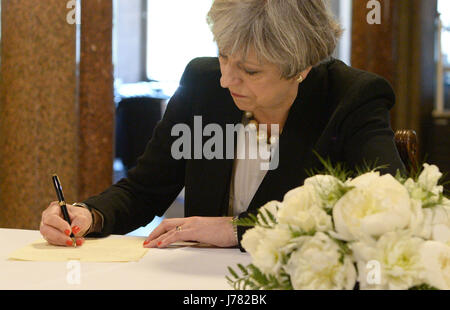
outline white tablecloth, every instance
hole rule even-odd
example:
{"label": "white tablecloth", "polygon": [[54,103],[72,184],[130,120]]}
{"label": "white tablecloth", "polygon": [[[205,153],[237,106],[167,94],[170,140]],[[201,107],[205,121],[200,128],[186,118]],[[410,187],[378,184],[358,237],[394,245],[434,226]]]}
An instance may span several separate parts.
{"label": "white tablecloth", "polygon": [[[237,249],[205,248],[190,248],[150,249],[146,255],[138,262],[122,263],[96,263],[80,262],[75,266],[68,263],[12,261],[7,259],[10,253],[42,237],[38,231],[7,229],[0,229],[0,290],[33,289],[52,289],[56,290],[77,289],[126,290],[130,289],[137,290],[223,290],[231,289],[224,276],[229,275],[227,268],[229,266],[236,270],[236,265],[240,263],[246,265],[250,263],[250,256]],[[74,271],[79,270],[79,278],[73,276]]]}

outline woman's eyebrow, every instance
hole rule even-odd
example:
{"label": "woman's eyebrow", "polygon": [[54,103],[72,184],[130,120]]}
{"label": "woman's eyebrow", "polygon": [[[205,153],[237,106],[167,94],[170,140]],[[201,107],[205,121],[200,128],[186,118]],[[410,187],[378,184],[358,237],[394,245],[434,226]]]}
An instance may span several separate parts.
{"label": "woman's eyebrow", "polygon": [[239,62],[244,65],[248,65],[260,67],[263,65],[261,64],[259,64],[251,62]]}
{"label": "woman's eyebrow", "polygon": [[[240,65],[249,65],[253,66],[262,67],[264,64],[260,62],[257,62],[249,61],[245,59],[242,59],[236,62]],[[224,53],[220,52],[219,51],[218,55],[225,58],[228,58],[228,55]]]}
{"label": "woman's eyebrow", "polygon": [[253,66],[262,67],[263,65],[263,63],[258,62],[254,62],[243,59],[238,62],[238,63],[244,65],[249,65]]}

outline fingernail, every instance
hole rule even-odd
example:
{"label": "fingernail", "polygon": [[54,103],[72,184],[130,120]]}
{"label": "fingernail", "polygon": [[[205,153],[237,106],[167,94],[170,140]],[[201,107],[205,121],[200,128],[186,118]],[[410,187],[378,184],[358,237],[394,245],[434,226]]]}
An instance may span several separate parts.
{"label": "fingernail", "polygon": [[72,229],[73,233],[76,234],[81,230],[78,226],[74,226]]}
{"label": "fingernail", "polygon": [[151,242],[149,240],[145,240],[143,244],[144,245],[146,245]]}
{"label": "fingernail", "polygon": [[73,241],[71,240],[67,240],[66,243],[67,246],[73,246]]}
{"label": "fingernail", "polygon": [[77,238],[76,243],[77,246],[81,246],[83,244],[83,240],[82,239],[78,239]]}
{"label": "fingernail", "polygon": [[157,244],[158,248],[160,245],[161,247],[162,241],[158,242]]}
{"label": "fingernail", "polygon": [[70,231],[71,230],[67,229],[64,231],[67,236],[70,236]]}

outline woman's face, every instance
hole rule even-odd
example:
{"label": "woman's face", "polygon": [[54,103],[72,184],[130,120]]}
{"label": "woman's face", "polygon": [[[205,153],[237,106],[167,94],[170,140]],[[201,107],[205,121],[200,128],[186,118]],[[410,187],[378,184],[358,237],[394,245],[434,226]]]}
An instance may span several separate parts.
{"label": "woman's face", "polygon": [[253,112],[260,111],[273,111],[279,109],[283,110],[291,105],[297,95],[298,87],[298,83],[295,78],[287,80],[281,78],[281,73],[278,66],[274,64],[266,62],[259,63],[254,52],[250,52],[244,62],[240,55],[219,55],[220,68],[222,76],[220,80],[222,88],[228,88],[235,103],[240,110]]}

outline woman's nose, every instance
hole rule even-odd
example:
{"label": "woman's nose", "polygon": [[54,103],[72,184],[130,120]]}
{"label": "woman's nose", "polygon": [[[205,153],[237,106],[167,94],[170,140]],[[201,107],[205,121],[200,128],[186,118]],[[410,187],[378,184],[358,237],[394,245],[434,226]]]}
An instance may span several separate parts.
{"label": "woman's nose", "polygon": [[238,76],[237,72],[228,66],[222,66],[221,71],[222,75],[220,80],[221,86],[221,87],[225,88],[229,88],[233,86],[238,85],[241,81],[240,77]]}

